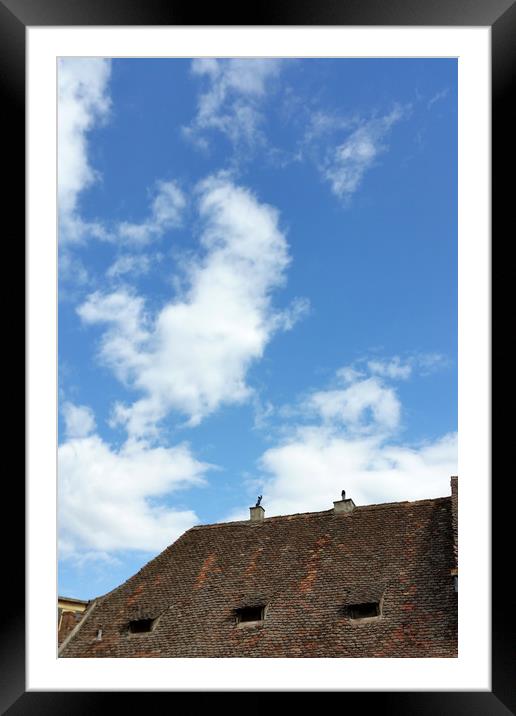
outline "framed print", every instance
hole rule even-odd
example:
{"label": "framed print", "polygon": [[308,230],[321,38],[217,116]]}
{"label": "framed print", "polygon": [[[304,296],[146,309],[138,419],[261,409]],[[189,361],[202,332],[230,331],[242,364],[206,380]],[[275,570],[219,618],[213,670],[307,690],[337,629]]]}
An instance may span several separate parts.
{"label": "framed print", "polygon": [[[509,623],[514,621],[501,585],[508,535],[507,503],[491,470],[490,307],[491,224],[500,235],[512,189],[499,178],[509,161],[512,136],[508,103],[514,73],[516,13],[513,3],[366,3],[308,8],[282,7],[229,21],[223,8],[192,24],[191,11],[165,3],[0,1],[0,30],[7,131],[27,159],[12,163],[8,205],[25,212],[27,240],[27,481],[9,480],[15,527],[9,529],[8,567],[12,602],[2,645],[2,708],[8,713],[88,713],[103,706],[108,692],[340,691],[400,713],[504,714],[516,711]],[[306,628],[327,618],[314,604],[338,584],[346,573],[331,628]],[[168,556],[178,589],[167,593],[158,567]],[[170,653],[159,635],[165,625],[183,647]],[[458,599],[458,642],[448,628]],[[398,540],[399,561],[380,555]],[[216,642],[231,625],[231,648]],[[269,643],[259,637],[277,618]],[[423,607],[411,596],[426,588]],[[354,309],[341,318],[346,296]],[[386,635],[368,638],[379,623]],[[366,571],[356,559],[370,554]],[[283,605],[276,595],[295,591]],[[344,331],[354,349],[342,348]],[[363,543],[353,529],[372,535]],[[58,596],[59,649],[55,638]],[[422,489],[409,478],[421,474]]]}

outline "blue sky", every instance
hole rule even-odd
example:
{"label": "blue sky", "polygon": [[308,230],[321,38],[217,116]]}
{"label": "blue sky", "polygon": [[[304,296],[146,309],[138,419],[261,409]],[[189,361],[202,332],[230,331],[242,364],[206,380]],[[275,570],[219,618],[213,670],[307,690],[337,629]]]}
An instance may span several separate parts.
{"label": "blue sky", "polygon": [[457,194],[457,61],[438,59],[119,59],[66,59],[59,62],[58,206],[59,210],[59,594],[88,599],[114,588],[194,524],[244,519],[259,493],[267,516],[328,509],[344,488],[358,505],[447,495],[457,459],[456,356]]}

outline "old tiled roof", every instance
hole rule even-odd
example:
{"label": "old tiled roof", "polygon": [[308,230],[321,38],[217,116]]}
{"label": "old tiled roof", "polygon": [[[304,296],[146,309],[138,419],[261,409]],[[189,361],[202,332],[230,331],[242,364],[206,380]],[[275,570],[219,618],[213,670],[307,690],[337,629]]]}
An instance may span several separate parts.
{"label": "old tiled roof", "polygon": [[[352,512],[340,514],[328,511],[267,518],[260,522],[245,521],[193,527],[117,589],[98,599],[60,651],[62,657],[449,657],[457,656],[457,598],[451,573],[455,565],[451,497],[357,507]],[[251,625],[237,624],[236,609],[266,605],[264,621]],[[364,619],[350,619],[349,605],[373,602],[381,604],[381,616]],[[144,619],[154,620],[151,632],[130,633],[129,622]]]}

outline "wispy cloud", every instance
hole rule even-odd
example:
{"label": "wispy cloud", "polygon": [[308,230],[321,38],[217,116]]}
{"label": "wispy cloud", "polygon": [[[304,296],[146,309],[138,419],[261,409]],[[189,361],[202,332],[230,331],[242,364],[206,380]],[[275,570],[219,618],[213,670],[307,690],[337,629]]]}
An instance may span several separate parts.
{"label": "wispy cloud", "polygon": [[329,185],[333,194],[346,205],[362,185],[365,176],[378,162],[380,156],[388,150],[387,136],[395,124],[407,116],[410,108],[395,105],[391,111],[381,116],[366,117],[356,114],[348,116],[318,110],[311,116],[304,134],[300,156],[311,159],[315,164],[321,176]]}
{"label": "wispy cloud", "polygon": [[[125,253],[119,255],[111,265],[106,272],[106,277],[113,279],[118,279],[124,276],[131,275],[135,276],[147,274],[150,270],[153,262],[149,256],[144,254],[129,254]],[[157,260],[161,256],[159,253]]]}
{"label": "wispy cloud", "polygon": [[278,76],[283,61],[278,59],[193,59],[191,72],[204,82],[204,91],[199,95],[197,116],[189,126],[183,128],[184,134],[202,148],[208,148],[207,131],[216,130],[225,135],[235,147],[243,147],[248,149],[264,141],[262,130],[264,119],[261,109],[261,104],[265,98],[272,80]]}
{"label": "wispy cloud", "polygon": [[122,221],[104,229],[102,239],[116,245],[119,252],[115,259],[105,273],[108,278],[116,280],[129,275],[135,276],[147,274],[155,264],[161,261],[163,255],[159,252],[155,252],[151,255],[141,253],[150,243],[159,240],[168,231],[182,227],[187,204],[185,194],[176,182],[160,180],[156,182],[151,192],[150,210],[148,216],[140,222],[134,222]]}
{"label": "wispy cloud", "polygon": [[261,357],[273,334],[280,329],[288,330],[307,308],[303,302],[298,302],[284,312],[275,310],[272,304],[272,292],[283,284],[290,259],[286,239],[279,226],[279,214],[273,207],[262,203],[249,191],[232,183],[226,176],[212,176],[200,184],[197,191],[197,210],[202,226],[201,242],[202,254],[190,262],[182,295],[153,316],[146,315],[143,298],[123,290],[107,294],[94,293],[77,311],[85,323],[107,323],[100,347],[100,356],[120,380],[145,396],[131,405],[118,404],[114,411],[114,421],[124,424],[131,436],[156,435],[157,423],[173,409],[186,415],[190,425],[195,425],[223,404],[239,403],[251,399],[253,392],[246,382],[246,375],[250,365]]}
{"label": "wispy cloud", "polygon": [[327,152],[321,163],[321,170],[323,178],[329,183],[332,191],[338,198],[345,200],[352,196],[362,184],[365,175],[376,163],[379,155],[387,150],[386,138],[392,126],[403,117],[403,111],[397,107],[388,114],[382,117],[369,120],[364,122],[347,137],[343,142]]}
{"label": "wispy cloud", "polygon": [[430,109],[435,103],[440,101],[444,99],[448,96],[449,92],[449,88],[444,88],[443,90],[439,91],[436,93],[428,100],[427,105],[427,109]]}
{"label": "wispy cloud", "polygon": [[[141,251],[160,239],[169,231],[182,226],[187,205],[185,194],[175,181],[156,181],[150,193],[150,206],[148,215],[140,222],[121,221],[117,222],[96,222],[94,232],[89,232],[90,237],[112,244],[117,250],[117,255],[104,274],[109,278],[116,280],[128,275],[136,276],[148,273],[153,266],[163,258],[161,252],[144,255]],[[72,252],[73,243],[62,247],[60,257],[60,274],[62,279],[72,279],[74,286],[86,286],[92,283],[87,271],[80,258]],[[83,229],[93,225],[84,223],[77,214],[74,219],[75,224]]]}
{"label": "wispy cloud", "polygon": [[450,366],[450,360],[445,355],[435,352],[431,353],[416,353],[411,359],[421,375],[428,375],[436,371],[446,368]]}
{"label": "wispy cloud", "polygon": [[151,241],[162,236],[166,230],[182,226],[183,214],[186,204],[186,198],[177,183],[173,181],[158,181],[155,188],[149,217],[142,222],[136,223],[123,221],[116,225],[109,238],[122,244],[137,247],[145,246]]}
{"label": "wispy cloud", "polygon": [[359,114],[347,115],[320,109],[307,114],[308,110],[301,105],[299,109],[301,116],[305,116],[306,126],[304,130],[303,143],[308,148],[322,139],[334,139],[337,132],[342,136],[355,130],[364,120]]}
{"label": "wispy cloud", "polygon": [[402,361],[398,355],[388,360],[371,360],[367,362],[368,367],[371,372],[375,374],[393,379],[408,379],[412,373],[414,360],[409,358],[406,362]]}
{"label": "wispy cloud", "polygon": [[450,362],[446,356],[437,352],[425,352],[419,351],[402,356],[378,357],[373,358],[363,357],[358,359],[353,364],[342,367],[336,373],[337,378],[345,383],[352,383],[366,376],[368,372],[373,376],[395,380],[406,380],[416,375],[425,376],[448,367]]}
{"label": "wispy cloud", "polygon": [[386,359],[375,358],[370,360],[362,359],[362,363],[366,362],[368,368],[371,373],[384,377],[396,380],[405,380],[411,377],[415,373],[424,376],[436,371],[443,369],[449,365],[449,360],[442,354],[435,352],[429,353],[421,352],[417,352],[404,357],[396,356]]}

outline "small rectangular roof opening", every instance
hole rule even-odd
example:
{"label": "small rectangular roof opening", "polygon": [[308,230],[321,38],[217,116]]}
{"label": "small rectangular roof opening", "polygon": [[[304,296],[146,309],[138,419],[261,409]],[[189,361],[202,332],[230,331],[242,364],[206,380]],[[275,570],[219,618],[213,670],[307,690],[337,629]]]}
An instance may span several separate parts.
{"label": "small rectangular roof opening", "polygon": [[381,602],[363,602],[343,605],[339,610],[341,615],[352,620],[368,620],[372,618],[380,617],[382,613]]}
{"label": "small rectangular roof opening", "polygon": [[133,620],[129,622],[129,633],[143,633],[152,631],[152,629],[155,619],[147,618],[143,619]]}
{"label": "small rectangular roof opening", "polygon": [[367,618],[376,617],[380,615],[380,606],[379,602],[369,602],[367,603],[363,603],[348,605],[348,609],[349,615],[351,619],[363,619]]}
{"label": "small rectangular roof opening", "polygon": [[265,608],[264,604],[259,606],[247,607],[240,608],[236,610],[236,624],[250,624],[264,621],[265,612]]}

